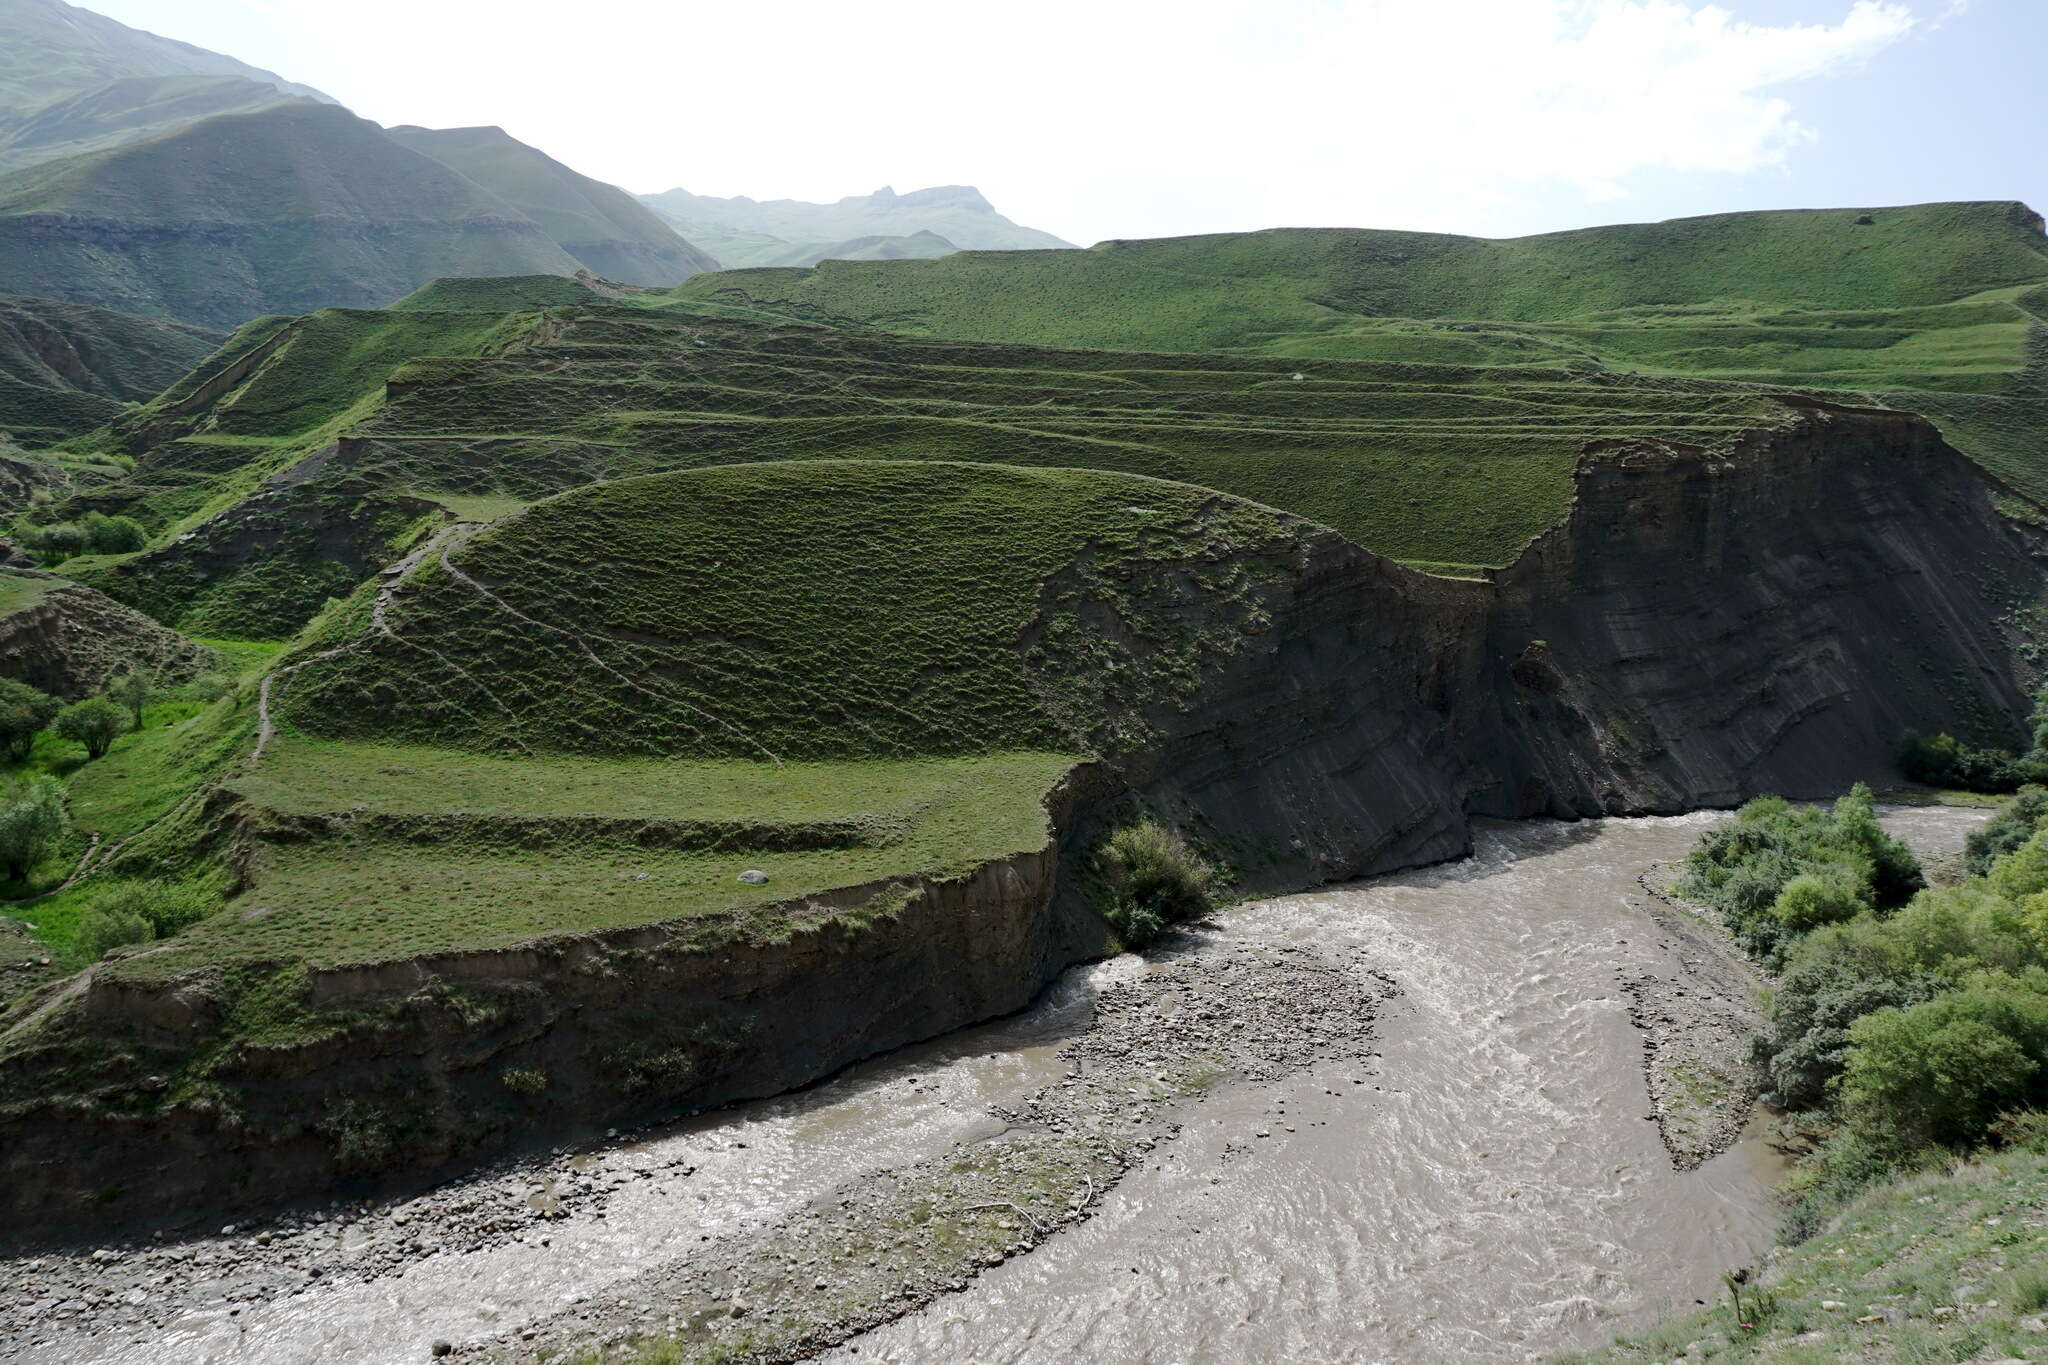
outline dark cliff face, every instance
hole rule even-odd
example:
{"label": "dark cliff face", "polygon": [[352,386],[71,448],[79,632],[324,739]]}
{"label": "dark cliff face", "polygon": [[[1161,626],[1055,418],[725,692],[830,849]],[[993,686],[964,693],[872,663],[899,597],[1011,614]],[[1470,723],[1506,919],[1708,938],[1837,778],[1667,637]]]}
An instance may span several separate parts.
{"label": "dark cliff face", "polygon": [[1297,885],[1453,857],[1469,844],[1468,818],[1647,813],[1732,804],[1765,791],[1816,797],[1886,776],[1907,731],[2002,734],[2025,709],[2031,672],[2022,654],[2048,601],[2048,537],[1999,513],[2000,488],[1912,414],[1802,405],[1786,422],[1719,453],[1647,445],[1588,454],[1569,516],[1489,583],[1435,579],[1404,569],[1325,532],[1304,531],[1298,564],[1262,580],[1260,633],[1206,676],[1192,704],[1145,713],[1156,739],[1115,753],[1112,764],[1136,789],[1227,849],[1252,887]]}

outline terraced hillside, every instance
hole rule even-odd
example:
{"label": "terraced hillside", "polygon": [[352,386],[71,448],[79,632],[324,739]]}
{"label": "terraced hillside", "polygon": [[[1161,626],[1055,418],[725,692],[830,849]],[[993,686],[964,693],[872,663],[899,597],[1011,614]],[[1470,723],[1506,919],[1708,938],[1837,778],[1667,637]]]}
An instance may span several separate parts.
{"label": "terraced hillside", "polygon": [[1787,384],[1998,389],[2003,375],[2024,365],[2041,325],[2025,296],[2048,279],[2048,251],[2039,216],[2020,203],[1967,203],[1880,209],[1750,213],[1560,233],[1501,241],[1419,233],[1299,229],[1103,244],[1083,253],[965,253],[927,262],[825,262],[810,271],[737,271],[699,277],[681,295],[780,315],[922,335],[1071,347],[1240,352],[1451,364],[1585,366]]}
{"label": "terraced hillside", "polygon": [[[1909,323],[1875,391],[1642,372],[1582,361],[1483,363],[1103,349],[912,336],[775,313],[723,289],[659,292],[555,275],[438,282],[393,307],[259,318],[168,391],[66,450],[108,477],[34,508],[28,524],[118,512],[143,526],[145,549],[65,560],[62,574],[195,638],[235,676],[85,762],[30,755],[69,783],[72,830],[22,881],[49,965],[0,978],[0,1150],[20,1217],[108,1217],[295,1194],[356,1173],[437,1169],[556,1125],[715,1103],[785,1087],[875,1050],[1020,1005],[1051,972],[1112,942],[1087,872],[1102,832],[1144,810],[1180,829],[1243,890],[1300,885],[1457,854],[1475,817],[1687,809],[1767,789],[1817,795],[1886,771],[1907,729],[2004,738],[2044,658],[2048,419],[2027,350],[2031,227],[1996,209],[1962,215],[1946,290],[2012,293],[1979,368],[1948,366],[1946,311],[1992,304],[1888,297]],[[1756,274],[1756,294],[1855,313],[1911,264],[1821,253]],[[109,895],[141,879],[178,888],[150,935],[97,961]]]}

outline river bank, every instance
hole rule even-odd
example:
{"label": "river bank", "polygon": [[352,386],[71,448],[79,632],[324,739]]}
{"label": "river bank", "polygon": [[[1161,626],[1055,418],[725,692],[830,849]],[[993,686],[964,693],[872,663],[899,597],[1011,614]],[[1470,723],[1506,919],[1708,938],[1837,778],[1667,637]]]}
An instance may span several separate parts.
{"label": "river bank", "polygon": [[[1651,889],[1717,814],[1688,817],[1486,826],[1472,859],[1236,908],[1155,953],[1074,970],[1024,1014],[876,1060],[802,1092],[498,1169],[397,1204],[344,1205],[200,1238],[9,1261],[0,1277],[0,1355],[76,1365],[148,1354],[152,1362],[425,1360],[440,1341],[461,1358],[562,1359],[588,1347],[627,1358],[643,1339],[787,1359],[832,1347],[847,1361],[1112,1359],[1506,1360],[1597,1341],[1710,1292],[1721,1270],[1751,1261],[1770,1243],[1778,1157],[1741,1133],[1747,1096],[1712,1096],[1687,1147],[1644,1078],[1659,1026],[1686,1037],[1688,1014],[1650,1027],[1627,983],[1653,979],[1722,1016],[1730,996],[1704,987],[1730,967]],[[1960,841],[1976,812],[1888,812],[1918,846]]]}

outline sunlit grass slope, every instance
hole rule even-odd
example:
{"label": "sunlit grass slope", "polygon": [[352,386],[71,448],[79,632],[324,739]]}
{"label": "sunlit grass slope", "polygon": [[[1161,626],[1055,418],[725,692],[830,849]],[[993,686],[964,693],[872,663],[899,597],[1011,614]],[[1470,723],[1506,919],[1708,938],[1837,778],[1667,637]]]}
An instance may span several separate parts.
{"label": "sunlit grass slope", "polygon": [[1240,351],[1469,364],[1602,362],[1611,367],[1866,386],[1904,386],[1907,374],[1942,374],[1962,386],[1983,385],[1987,374],[2017,368],[2029,322],[2001,296],[2048,281],[2048,249],[2033,211],[2012,202],[1732,214],[1502,240],[1352,229],[1298,229],[1104,244],[1083,253],[963,253],[932,261],[826,262],[811,270],[752,270],[704,275],[681,286],[676,297],[915,334],[1072,347]]}

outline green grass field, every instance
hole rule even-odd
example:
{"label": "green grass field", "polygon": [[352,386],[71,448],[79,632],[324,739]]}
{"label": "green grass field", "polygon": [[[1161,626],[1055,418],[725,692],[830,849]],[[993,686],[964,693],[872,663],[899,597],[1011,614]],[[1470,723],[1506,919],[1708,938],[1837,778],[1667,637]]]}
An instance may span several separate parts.
{"label": "green grass field", "polygon": [[[894,876],[961,874],[988,860],[1043,847],[1049,833],[1042,798],[1076,759],[1050,753],[994,753],[955,759],[776,766],[764,763],[564,758],[516,761],[404,746],[293,741],[279,744],[231,788],[259,812],[336,818],[330,834],[265,844],[250,865],[251,884],[221,912],[160,949],[118,964],[119,975],[159,978],[215,961],[302,962],[315,966],[369,963],[433,951],[501,947],[542,935],[713,915],[726,933],[737,911],[747,932],[775,933],[775,923],[747,914],[771,903]],[[676,847],[605,836],[598,820],[697,826],[716,836],[705,846]],[[450,817],[451,837],[436,840],[424,820],[372,821],[367,816]],[[738,884],[740,871],[767,871],[765,886]]]}

